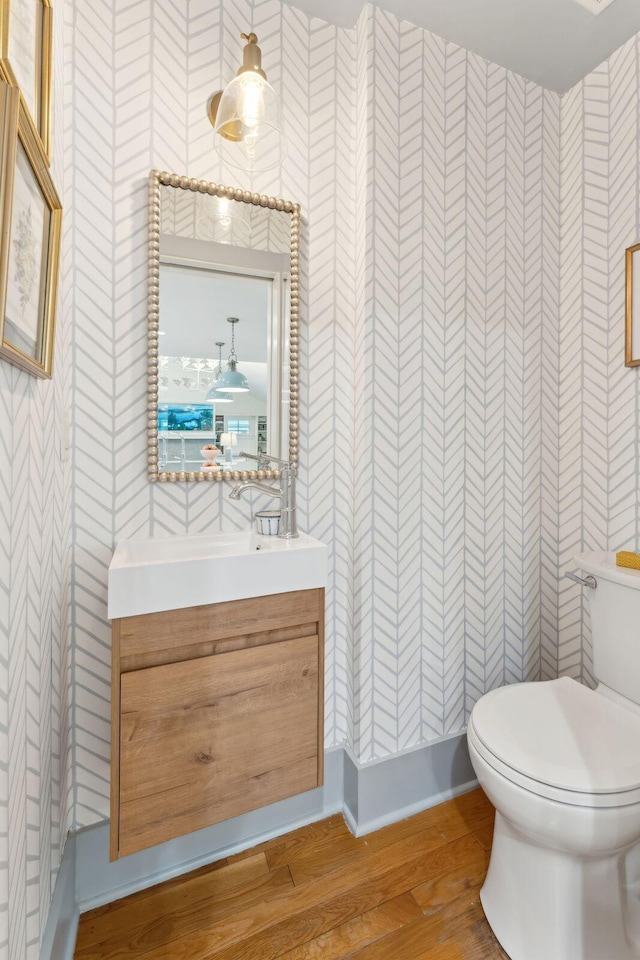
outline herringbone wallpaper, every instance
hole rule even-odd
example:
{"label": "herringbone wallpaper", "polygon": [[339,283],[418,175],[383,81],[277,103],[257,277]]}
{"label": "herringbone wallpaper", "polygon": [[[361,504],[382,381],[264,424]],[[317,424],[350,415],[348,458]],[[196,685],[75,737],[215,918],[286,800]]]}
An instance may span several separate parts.
{"label": "herringbone wallpaper", "polygon": [[351,129],[355,113],[355,92],[351,79],[356,37],[276,2],[163,2],[77,6],[70,43],[74,56],[75,109],[73,163],[78,188],[74,223],[75,369],[75,627],[77,823],[85,825],[108,815],[109,765],[110,627],[106,617],[107,569],[114,542],[120,538],[247,527],[256,503],[228,501],[228,489],[199,485],[150,486],[145,478],[146,324],[146,177],[152,166],[245,186],[249,178],[218,166],[205,101],[236,69],[242,46],[239,35],[251,24],[258,34],[271,81],[281,90],[289,122],[289,154],[284,168],[256,183],[261,191],[299,200],[307,221],[303,254],[311,272],[303,277],[306,322],[302,354],[302,474],[299,490],[300,525],[332,545],[331,578],[327,607],[327,738],[330,743],[346,738],[350,706],[347,643],[352,606],[353,381],[353,257],[350,240],[354,203]]}
{"label": "herringbone wallpaper", "polygon": [[[0,956],[12,960],[37,960],[65,835],[71,823],[72,804],[70,732],[70,687],[69,616],[71,569],[71,461],[61,459],[62,423],[71,406],[71,335],[69,298],[60,292],[53,381],[39,381],[0,361]],[[64,203],[67,184],[64,145],[63,2],[56,2],[54,31],[56,68],[53,111],[54,129],[52,173]],[[61,287],[65,291],[68,259],[63,255]],[[69,232],[65,225],[64,245],[68,247]]]}
{"label": "herringbone wallpaper", "polygon": [[[77,822],[82,826],[108,815],[110,629],[106,616],[106,574],[114,541],[119,538],[245,526],[252,504],[232,504],[223,489],[197,485],[149,486],[145,477],[146,174],[153,166],[245,186],[247,177],[219,166],[205,112],[206,99],[237,69],[241,32],[251,26],[259,36],[269,77],[283,96],[290,150],[284,168],[248,185],[301,202],[305,219],[305,340],[303,344],[301,520],[305,528],[332,546],[327,615],[327,743],[349,741],[364,761],[462,728],[475,698],[495,684],[555,673],[555,559],[542,551],[543,484],[552,485],[557,463],[543,471],[543,353],[545,322],[556,323],[558,307],[559,98],[381,11],[365,10],[355,32],[338,29],[272,0],[222,0],[182,4],[166,0],[90,7],[77,3],[71,35],[75,97],[73,133],[75,351],[75,619]],[[551,392],[546,419],[556,414]]]}
{"label": "herringbone wallpaper", "polygon": [[[360,280],[364,287],[356,391],[362,405],[357,421],[360,478],[356,498],[355,743],[359,759],[368,760],[462,729],[472,705],[485,690],[504,683],[556,675],[555,558],[542,550],[543,488],[553,484],[557,458],[543,444],[543,343],[557,323],[559,175],[559,97],[382,11],[366,12],[359,26],[360,78],[367,144],[363,162],[365,220]],[[553,381],[544,416],[551,416],[556,388]]]}
{"label": "herringbone wallpaper", "polygon": [[[639,368],[624,368],[624,248],[640,241],[640,38],[636,36],[562,99],[562,272],[559,347],[559,570],[570,568],[572,553],[588,549],[640,549],[640,409]],[[559,665],[562,673],[592,681],[589,616],[580,591],[568,581],[561,582],[559,602]]]}
{"label": "herringbone wallpaper", "polygon": [[[108,816],[110,627],[106,617],[106,579],[113,543],[120,538],[246,527],[254,504],[229,502],[226,489],[200,485],[149,486],[145,478],[146,176],[150,167],[166,168],[292,198],[301,202],[305,217],[301,523],[332,547],[327,616],[326,743],[348,742],[364,762],[462,729],[477,697],[495,685],[567,672],[590,679],[578,593],[563,586],[558,608],[558,576],[575,546],[630,542],[635,536],[638,426],[637,373],[621,367],[621,250],[637,231],[637,150],[630,138],[638,100],[634,45],[630,45],[564,99],[379,10],[366,7],[354,31],[341,30],[272,0],[117,2],[76,6],[68,36],[74,103],[71,167],[74,188],[72,285],[74,316],[75,564],[74,568],[76,820],[82,826]],[[290,151],[282,170],[253,180],[218,163],[205,110],[206,98],[235,72],[246,27],[258,32],[269,77],[283,96]]]}
{"label": "herringbone wallpaper", "polygon": [[[106,616],[107,568],[116,539],[245,527],[256,504],[229,502],[224,488],[190,485],[150,487],[145,472],[146,272],[146,177],[153,165],[297,199],[304,209],[304,316],[300,506],[302,526],[331,545],[327,611],[326,743],[347,742],[364,762],[460,730],[477,696],[498,684],[565,673],[592,682],[588,620],[578,588],[559,579],[576,549],[634,547],[640,543],[640,372],[623,367],[624,247],[640,240],[640,40],[633,39],[563,99],[379,10],[366,7],[354,31],[340,30],[273,0],[135,0],[92,3],[56,0],[53,174],[66,208],[54,382],[39,382],[0,362],[0,955],[15,960],[36,960],[66,830],[108,817],[110,628]],[[253,181],[218,164],[205,111],[206,98],[235,72],[246,28],[258,32],[269,77],[283,95],[290,150],[283,169]],[[73,465],[60,457],[64,415],[73,409]]]}

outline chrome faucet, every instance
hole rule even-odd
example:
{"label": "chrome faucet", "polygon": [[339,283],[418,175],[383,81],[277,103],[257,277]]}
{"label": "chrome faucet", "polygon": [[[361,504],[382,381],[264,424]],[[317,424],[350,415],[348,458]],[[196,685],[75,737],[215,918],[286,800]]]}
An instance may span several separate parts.
{"label": "chrome faucet", "polygon": [[257,455],[241,452],[239,457],[257,461],[259,467],[265,467],[271,462],[279,464],[280,476],[280,488],[252,480],[244,480],[235,485],[229,495],[231,500],[239,500],[245,490],[252,489],[272,497],[278,497],[281,501],[279,538],[284,539],[298,538],[296,515],[296,469],[290,462],[266,455]]}

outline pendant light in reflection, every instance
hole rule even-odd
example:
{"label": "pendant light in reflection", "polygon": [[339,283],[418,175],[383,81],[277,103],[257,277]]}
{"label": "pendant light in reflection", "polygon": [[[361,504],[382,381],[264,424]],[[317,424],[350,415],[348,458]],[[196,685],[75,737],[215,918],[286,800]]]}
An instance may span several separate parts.
{"label": "pendant light in reflection", "polygon": [[219,364],[216,379],[211,385],[208,390],[205,397],[205,402],[212,403],[228,403],[233,402],[233,397],[228,393],[218,392],[217,385],[223,373],[222,348],[226,343],[219,341],[215,343],[219,350]]}
{"label": "pendant light in reflection", "polygon": [[226,321],[232,325],[232,345],[230,354],[227,363],[227,369],[216,382],[215,386],[217,391],[223,391],[231,394],[236,393],[248,392],[250,388],[246,377],[237,369],[238,359],[235,350],[235,325],[240,322],[238,318],[232,317],[228,317]]}

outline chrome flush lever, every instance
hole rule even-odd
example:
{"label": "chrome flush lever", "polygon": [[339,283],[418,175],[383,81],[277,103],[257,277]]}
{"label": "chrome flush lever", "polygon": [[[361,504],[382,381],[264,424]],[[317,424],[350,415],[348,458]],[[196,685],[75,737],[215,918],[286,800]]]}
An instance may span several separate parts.
{"label": "chrome flush lever", "polygon": [[569,579],[575,582],[584,587],[587,587],[593,589],[597,589],[597,581],[595,577],[589,574],[586,578],[581,578],[574,574],[569,572],[565,572],[564,576]]}

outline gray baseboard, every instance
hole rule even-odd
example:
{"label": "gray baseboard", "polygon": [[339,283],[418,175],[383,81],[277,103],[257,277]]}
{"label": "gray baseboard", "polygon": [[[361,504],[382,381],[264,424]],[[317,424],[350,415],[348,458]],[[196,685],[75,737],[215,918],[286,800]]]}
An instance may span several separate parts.
{"label": "gray baseboard", "polygon": [[40,960],[73,960],[79,917],[79,909],[76,896],[76,838],[70,834],[66,842],[60,867],[57,874],[54,890],[40,951]]}
{"label": "gray baseboard", "polygon": [[474,788],[477,782],[468,754],[466,733],[462,732],[439,740],[419,745],[395,755],[360,765],[349,749],[344,749],[344,788],[343,813],[350,828],[356,836],[361,836],[398,821]]}
{"label": "gray baseboard", "polygon": [[360,836],[405,818],[473,788],[477,783],[468,755],[465,732],[368,763],[359,765],[348,748],[340,746],[325,751],[325,786],[127,857],[113,863],[109,862],[109,826],[107,822],[82,830],[68,839],[52,902],[39,960],[72,960],[79,914],[159,883],[341,811],[353,833]]}

